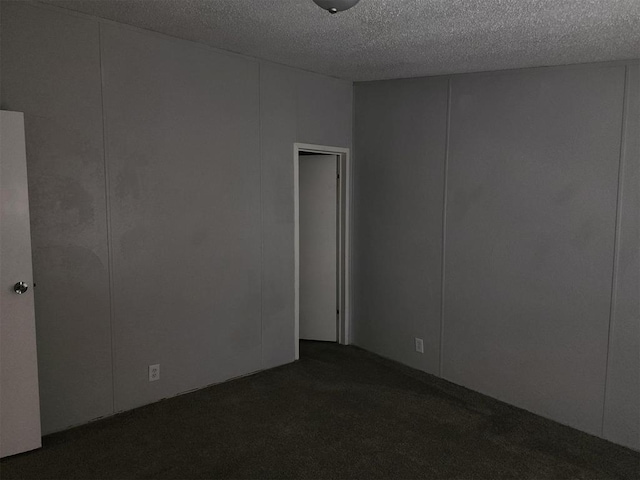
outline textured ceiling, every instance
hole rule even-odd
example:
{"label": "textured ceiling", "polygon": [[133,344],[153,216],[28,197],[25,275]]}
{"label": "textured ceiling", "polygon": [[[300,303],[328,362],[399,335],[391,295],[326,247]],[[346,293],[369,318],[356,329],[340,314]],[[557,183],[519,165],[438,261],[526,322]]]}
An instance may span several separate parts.
{"label": "textured ceiling", "polygon": [[363,0],[351,10],[334,15],[320,9],[310,0],[41,0],[47,3],[177,37],[307,70],[352,80],[369,80],[408,77],[633,58],[640,58],[640,0]]}

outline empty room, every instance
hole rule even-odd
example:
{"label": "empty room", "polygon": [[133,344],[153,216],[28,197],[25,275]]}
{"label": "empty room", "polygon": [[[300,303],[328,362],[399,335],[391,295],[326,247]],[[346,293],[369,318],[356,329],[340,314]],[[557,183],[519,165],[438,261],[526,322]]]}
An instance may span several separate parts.
{"label": "empty room", "polygon": [[0,477],[4,479],[419,479],[640,479],[640,1],[625,0],[0,0]]}

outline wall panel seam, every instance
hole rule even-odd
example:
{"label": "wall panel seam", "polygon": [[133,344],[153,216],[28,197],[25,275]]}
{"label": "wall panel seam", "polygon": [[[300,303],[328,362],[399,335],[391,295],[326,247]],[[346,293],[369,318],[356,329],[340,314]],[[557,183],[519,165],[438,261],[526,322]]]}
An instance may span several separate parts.
{"label": "wall panel seam", "polygon": [[349,184],[349,204],[350,208],[349,225],[350,236],[347,254],[349,259],[349,264],[348,266],[351,278],[350,279],[347,295],[349,300],[349,308],[344,315],[348,315],[350,320],[349,325],[349,332],[345,332],[349,344],[353,343],[353,334],[355,321],[353,285],[355,284],[354,276],[355,272],[354,267],[354,253],[353,248],[355,235],[354,224],[355,211],[354,202],[355,196],[354,192],[355,188],[355,182],[354,180],[356,168],[355,161],[356,156],[355,149],[356,144],[355,139],[355,85],[352,81],[351,86],[351,125],[350,164],[346,167],[350,170],[347,172]]}
{"label": "wall panel seam", "polygon": [[100,74],[100,86],[102,118],[103,157],[106,221],[107,264],[109,291],[108,289],[109,301],[109,324],[111,345],[111,366],[112,400],[112,413],[116,412],[115,377],[115,349],[114,330],[113,325],[114,321],[114,304],[113,293],[114,289],[113,268],[113,256],[111,222],[109,167],[108,168],[107,143],[107,124],[104,96],[104,71],[102,51],[103,47],[102,42],[102,26],[98,21],[98,37]]}
{"label": "wall panel seam", "polygon": [[617,276],[619,260],[621,236],[620,231],[621,226],[623,185],[625,162],[625,143],[627,135],[628,98],[629,80],[630,71],[628,66],[625,65],[624,78],[622,115],[618,164],[616,211],[614,233],[614,242],[612,268],[611,289],[608,332],[607,343],[607,354],[605,364],[605,378],[603,391],[602,414],[602,418],[600,435],[604,437],[608,380],[610,360],[612,353],[612,345],[613,331],[615,327],[616,297],[618,285]]}
{"label": "wall panel seam", "polygon": [[264,315],[264,258],[264,209],[263,186],[263,163],[264,159],[263,144],[262,105],[263,98],[262,85],[262,64],[258,62],[258,124],[259,130],[258,134],[259,154],[259,172],[260,224],[260,328],[260,346],[261,352],[260,361],[261,369],[265,369],[264,358],[264,323],[263,319]]}
{"label": "wall panel seam", "polygon": [[443,195],[442,228],[441,265],[441,280],[440,325],[439,348],[439,366],[438,371],[441,378],[443,375],[443,362],[444,352],[443,352],[445,312],[445,273],[446,251],[446,221],[448,193],[447,189],[448,181],[449,148],[450,138],[451,112],[451,78],[449,77],[447,81],[447,102],[446,119],[445,142],[444,168],[443,177]]}

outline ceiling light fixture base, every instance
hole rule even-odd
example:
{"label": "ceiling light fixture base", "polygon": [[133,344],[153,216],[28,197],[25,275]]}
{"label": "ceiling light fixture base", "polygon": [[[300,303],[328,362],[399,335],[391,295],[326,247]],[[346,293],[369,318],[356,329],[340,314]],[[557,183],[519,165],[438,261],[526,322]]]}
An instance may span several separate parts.
{"label": "ceiling light fixture base", "polygon": [[357,4],[360,0],[313,0],[318,6],[329,12],[333,14],[347,10],[351,8]]}

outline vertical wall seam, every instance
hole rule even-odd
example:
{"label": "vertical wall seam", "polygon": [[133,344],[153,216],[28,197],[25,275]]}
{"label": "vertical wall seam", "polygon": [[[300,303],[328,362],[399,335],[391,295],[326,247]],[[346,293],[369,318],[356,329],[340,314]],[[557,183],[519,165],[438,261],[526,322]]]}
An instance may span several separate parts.
{"label": "vertical wall seam", "polygon": [[355,283],[354,258],[354,250],[352,246],[355,245],[355,205],[354,201],[355,197],[355,172],[356,168],[355,159],[356,155],[355,150],[355,138],[356,98],[355,83],[351,81],[351,91],[352,95],[351,102],[352,113],[351,118],[351,138],[349,162],[346,173],[349,184],[349,226],[349,242],[346,253],[349,259],[349,263],[348,267],[349,273],[349,286],[347,294],[349,299],[349,309],[345,313],[349,319],[349,331],[345,332],[347,340],[347,344],[352,344],[354,339],[355,315],[354,293],[353,292]]}
{"label": "vertical wall seam", "polygon": [[293,212],[293,239],[294,249],[293,253],[294,259],[294,270],[293,274],[294,282],[293,294],[294,304],[294,327],[294,361],[299,360],[299,263],[299,166],[299,155],[296,143],[300,142],[299,133],[299,105],[300,75],[296,74],[295,79],[295,135],[293,149]]}
{"label": "vertical wall seam", "polygon": [[439,376],[443,377],[443,359],[444,355],[443,351],[444,329],[445,299],[445,272],[446,250],[446,222],[448,193],[447,189],[448,183],[449,148],[450,138],[451,99],[451,77],[449,77],[447,83],[447,101],[446,120],[445,143],[444,169],[443,176],[443,200],[442,223],[441,269],[441,278],[440,327],[439,350]]}
{"label": "vertical wall seam", "polygon": [[623,103],[619,153],[617,187],[616,210],[614,233],[613,263],[612,268],[611,289],[607,346],[607,354],[605,364],[605,375],[603,392],[602,417],[600,436],[604,437],[607,391],[609,371],[609,366],[611,354],[611,340],[613,336],[615,311],[616,311],[616,295],[618,286],[617,277],[621,237],[620,232],[621,224],[623,187],[625,160],[625,143],[627,135],[628,98],[629,80],[630,72],[628,64],[625,68],[623,94]]}
{"label": "vertical wall seam", "polygon": [[107,258],[107,265],[109,289],[109,322],[111,346],[112,400],[112,411],[114,414],[116,410],[115,375],[115,351],[114,328],[114,303],[113,292],[114,288],[113,271],[113,259],[110,198],[110,189],[109,172],[107,154],[107,125],[104,96],[104,72],[102,50],[102,25],[98,21],[99,45],[100,83],[102,117],[103,151],[103,165],[105,196],[106,224]]}
{"label": "vertical wall seam", "polygon": [[263,311],[264,297],[264,216],[263,179],[263,162],[264,158],[262,137],[263,139],[262,120],[262,83],[261,79],[262,75],[262,63],[258,61],[258,114],[259,136],[259,173],[260,177],[259,182],[260,216],[260,317],[261,335],[260,348],[261,352],[260,361],[261,369],[265,369],[264,358],[264,313]]}

